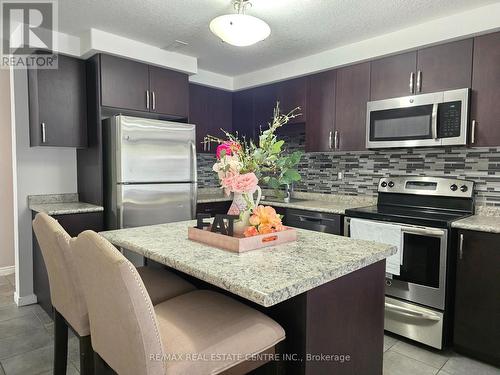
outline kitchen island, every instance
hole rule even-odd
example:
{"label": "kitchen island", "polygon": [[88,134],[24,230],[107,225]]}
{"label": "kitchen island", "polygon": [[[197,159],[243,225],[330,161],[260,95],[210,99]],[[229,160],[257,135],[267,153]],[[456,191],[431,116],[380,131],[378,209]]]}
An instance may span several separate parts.
{"label": "kitchen island", "polygon": [[281,363],[283,374],[323,374],[327,373],[346,374],[382,374],[385,259],[395,253],[396,249],[390,246],[305,230],[298,230],[298,241],[291,243],[262,249],[239,255],[187,240],[187,227],[195,225],[195,221],[182,222],[102,232],[101,235],[117,246],[137,253],[234,295],[241,300],[261,310],[276,320],[284,327],[287,337],[281,351],[288,356]]}

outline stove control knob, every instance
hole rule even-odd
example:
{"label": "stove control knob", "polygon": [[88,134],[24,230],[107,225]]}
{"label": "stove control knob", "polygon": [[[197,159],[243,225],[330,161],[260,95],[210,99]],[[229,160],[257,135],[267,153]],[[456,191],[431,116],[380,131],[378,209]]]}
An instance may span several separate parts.
{"label": "stove control knob", "polygon": [[395,187],[393,186],[395,185],[393,181],[390,181],[388,184],[389,188]]}
{"label": "stove control knob", "polygon": [[385,188],[386,186],[387,188],[387,183],[388,182],[384,181],[381,183],[381,187]]}
{"label": "stove control knob", "polygon": [[451,190],[453,191],[457,191],[458,187],[456,184],[452,184],[450,187]]}
{"label": "stove control knob", "polygon": [[466,185],[462,185],[460,188],[461,191],[465,193],[466,192],[468,191],[468,187]]}

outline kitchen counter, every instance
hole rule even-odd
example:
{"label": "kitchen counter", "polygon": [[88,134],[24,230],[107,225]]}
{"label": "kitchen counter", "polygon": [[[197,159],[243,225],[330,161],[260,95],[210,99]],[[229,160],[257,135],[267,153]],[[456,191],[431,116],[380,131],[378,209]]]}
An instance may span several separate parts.
{"label": "kitchen counter", "polygon": [[[295,192],[292,202],[288,203],[264,199],[259,203],[266,205],[312,211],[339,214],[343,215],[347,209],[368,206],[376,204],[376,198],[367,196],[336,195],[331,194],[307,193]],[[230,201],[232,198],[221,194],[220,189],[200,189],[198,196],[198,203],[205,203],[226,201]]]}
{"label": "kitchen counter", "polygon": [[452,228],[475,231],[494,233],[500,233],[500,208],[496,207],[478,207],[475,215],[456,221],[452,223]]}
{"label": "kitchen counter", "polygon": [[[293,360],[280,362],[281,372],[289,374],[313,374],[351,373],[354,367],[357,373],[382,375],[384,329],[385,259],[396,252],[396,247],[322,233],[298,229],[298,241],[239,254],[233,253],[188,240],[187,227],[195,225],[195,221],[174,223],[104,232],[100,234],[117,246],[125,248],[205,282],[199,286],[211,289],[213,284],[220,293],[230,293],[244,303],[248,303],[270,316],[285,329],[287,338],[279,348],[279,352],[295,356]],[[349,354],[350,362],[332,360],[308,359],[308,355],[322,353],[330,354],[335,347],[335,354]]]}
{"label": "kitchen counter", "polygon": [[100,212],[104,210],[102,206],[95,205],[78,201],[78,194],[74,193],[70,193],[68,194],[36,195],[28,196],[28,205],[31,210],[38,213],[42,212],[51,215],[61,215],[85,213]]}
{"label": "kitchen counter", "polygon": [[321,285],[383,260],[395,253],[396,249],[390,246],[322,233],[298,229],[298,241],[242,254],[232,253],[188,240],[187,235],[187,227],[195,225],[195,221],[182,222],[104,232],[100,234],[118,247],[122,247],[197,278],[266,307],[274,305]]}

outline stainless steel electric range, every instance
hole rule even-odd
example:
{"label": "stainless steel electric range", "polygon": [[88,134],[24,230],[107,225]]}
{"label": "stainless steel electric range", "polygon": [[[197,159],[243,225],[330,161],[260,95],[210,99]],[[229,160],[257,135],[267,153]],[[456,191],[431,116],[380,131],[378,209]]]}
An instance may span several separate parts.
{"label": "stainless steel electric range", "polygon": [[[390,241],[400,248],[394,259],[388,259],[386,278],[385,329],[436,348],[441,349],[448,343],[452,323],[454,266],[456,258],[454,239],[450,237],[451,222],[472,215],[474,211],[474,182],[462,180],[430,177],[390,177],[380,179],[378,187],[378,196],[377,205],[346,210],[344,230],[346,235],[350,237],[352,231],[357,237],[367,240]],[[351,230],[351,224],[356,224],[356,232]]]}

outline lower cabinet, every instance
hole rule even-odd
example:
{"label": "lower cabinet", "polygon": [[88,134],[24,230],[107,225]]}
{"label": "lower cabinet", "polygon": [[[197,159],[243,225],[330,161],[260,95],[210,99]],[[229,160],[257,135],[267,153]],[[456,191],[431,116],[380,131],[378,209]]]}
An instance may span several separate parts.
{"label": "lower cabinet", "polygon": [[459,231],[457,262],[455,312],[454,335],[454,346],[456,351],[495,365],[500,367],[500,271],[500,234],[496,234],[471,231]]}
{"label": "lower cabinet", "polygon": [[[41,307],[52,317],[52,306],[50,296],[50,289],[46,266],[38,243],[35,235],[33,233],[33,274],[34,292]],[[53,216],[61,225],[66,230],[70,236],[75,237],[84,230],[93,230],[98,232],[103,230],[103,216],[102,212],[96,212],[94,213],[88,213],[61,215],[57,215]],[[33,218],[37,214],[33,211]]]}

